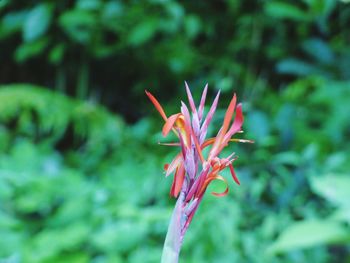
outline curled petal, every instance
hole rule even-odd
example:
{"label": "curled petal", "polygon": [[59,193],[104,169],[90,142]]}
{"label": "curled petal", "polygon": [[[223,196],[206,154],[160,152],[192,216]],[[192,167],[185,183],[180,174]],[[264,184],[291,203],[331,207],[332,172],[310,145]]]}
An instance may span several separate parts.
{"label": "curled petal", "polygon": [[163,136],[165,137],[173,127],[178,118],[181,116],[181,113],[176,113],[178,114],[171,115],[166,121],[163,127],[162,132]]}
{"label": "curled petal", "polygon": [[226,186],[226,190],[220,193],[214,192],[211,193],[215,196],[220,197],[225,196],[228,192],[228,184],[226,179],[220,175],[216,174],[214,174],[206,179],[203,185],[199,194],[199,196],[203,195],[205,191],[209,184],[210,183],[215,180],[219,180],[224,182]]}
{"label": "curled petal", "polygon": [[[197,179],[199,181],[198,184],[197,189],[195,193],[195,197],[200,197],[204,192],[206,188],[210,181],[208,181],[208,178],[212,178],[216,176],[219,171],[220,167],[218,164],[216,167],[213,167],[212,171],[210,171],[209,175],[208,172],[202,176]],[[208,166],[208,170],[209,172],[209,168]],[[206,176],[207,173],[208,175]]]}
{"label": "curled petal", "polygon": [[213,195],[218,197],[222,197],[228,194],[229,189],[227,185],[226,184],[226,188],[225,191],[220,193],[214,192],[210,193]]}
{"label": "curled petal", "polygon": [[154,105],[162,117],[166,122],[167,118],[167,117],[162,107],[155,97],[149,92],[146,89],[145,92],[148,97]]}
{"label": "curled petal", "polygon": [[229,166],[231,174],[235,182],[239,185],[240,185],[240,183],[235,173],[232,163],[230,163]]}

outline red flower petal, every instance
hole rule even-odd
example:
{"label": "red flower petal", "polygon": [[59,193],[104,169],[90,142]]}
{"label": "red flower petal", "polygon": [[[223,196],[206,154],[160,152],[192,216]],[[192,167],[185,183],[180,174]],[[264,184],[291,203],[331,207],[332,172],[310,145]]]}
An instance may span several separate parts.
{"label": "red flower petal", "polygon": [[225,136],[223,142],[224,140],[224,144],[228,144],[227,143],[234,134],[241,130],[241,128],[243,124],[244,119],[242,111],[242,105],[240,104],[238,104],[236,110],[236,115],[234,121],[231,126],[229,130]]}
{"label": "red flower petal", "polygon": [[231,174],[235,182],[239,185],[240,185],[240,183],[235,173],[232,163],[230,163],[229,166]]}
{"label": "red flower petal", "polygon": [[224,182],[226,186],[226,187],[225,191],[221,193],[213,192],[211,193],[215,196],[220,197],[227,195],[228,191],[228,184],[226,179],[220,175],[216,174],[212,174],[214,175],[208,177],[205,181],[198,195],[198,196],[202,196],[204,193],[206,189],[211,182],[215,180],[219,180]]}
{"label": "red flower petal", "polygon": [[155,97],[149,92],[146,89],[145,92],[148,97],[154,105],[162,117],[166,122],[167,118],[167,117],[162,107]]}
{"label": "red flower petal", "polygon": [[227,110],[225,114],[224,120],[222,128],[222,134],[225,135],[229,127],[229,125],[232,119],[233,114],[235,109],[236,103],[236,95],[234,94],[232,99],[231,100]]}
{"label": "red flower petal", "polygon": [[179,117],[182,114],[180,113],[176,113],[178,114],[174,114],[169,117],[166,121],[163,127],[162,132],[163,136],[165,137],[173,127],[176,121]]}
{"label": "red flower petal", "polygon": [[182,163],[178,168],[175,174],[172,190],[173,191],[172,194],[174,197],[177,197],[182,187],[183,182],[185,177],[185,171],[184,166]]}

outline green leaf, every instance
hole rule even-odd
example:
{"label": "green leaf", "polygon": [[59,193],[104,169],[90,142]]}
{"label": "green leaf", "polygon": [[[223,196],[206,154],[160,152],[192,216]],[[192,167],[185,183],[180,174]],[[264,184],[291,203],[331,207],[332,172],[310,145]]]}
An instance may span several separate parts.
{"label": "green leaf", "polygon": [[62,28],[73,41],[80,43],[85,44],[91,41],[92,37],[92,32],[96,24],[96,18],[90,11],[85,10],[73,9],[75,10],[70,10],[62,14],[59,18],[59,23]]}
{"label": "green leaf", "polygon": [[111,23],[111,21],[116,21],[120,19],[121,19],[122,15],[123,15],[124,7],[122,3],[121,2],[111,1],[107,1],[109,2],[105,3],[101,11],[101,15],[100,20],[101,18],[101,23],[105,29],[108,29],[115,32],[123,31],[124,27],[122,23]]}
{"label": "green leaf", "polygon": [[4,257],[10,256],[15,251],[21,250],[20,249],[24,242],[24,234],[19,231],[15,232],[7,229],[5,227],[1,227],[0,230],[0,237],[1,235],[0,244],[0,260]]}
{"label": "green leaf", "polygon": [[0,10],[6,7],[10,2],[10,0],[1,0],[0,3]]}
{"label": "green leaf", "polygon": [[276,18],[281,19],[289,19],[297,21],[304,21],[308,19],[308,14],[304,11],[300,9],[295,5],[283,2],[271,1],[267,1],[265,5],[265,12],[269,15]]}
{"label": "green leaf", "polygon": [[312,12],[315,16],[328,16],[334,9],[337,5],[337,1],[333,0],[303,0],[305,3],[309,5],[309,9],[310,7]]}
{"label": "green leaf", "polygon": [[282,152],[278,154],[275,155],[273,159],[276,163],[280,164],[297,166],[301,164],[301,158],[299,154],[295,152],[291,151],[286,151],[288,152]]}
{"label": "green leaf", "polygon": [[313,177],[310,182],[312,187],[312,190],[316,193],[322,196],[329,201],[338,206],[346,207],[350,209],[350,176],[344,175],[329,174],[321,177]]}
{"label": "green leaf", "polygon": [[82,9],[95,11],[99,9],[101,6],[102,2],[99,0],[78,0],[76,4],[76,6],[78,9]]}
{"label": "green leaf", "polygon": [[15,60],[19,63],[25,62],[25,61],[42,53],[45,49],[49,42],[47,38],[42,38],[35,41],[31,42],[24,43],[18,46],[15,52]]}
{"label": "green leaf", "polygon": [[348,222],[346,223],[350,224],[350,209],[346,208],[341,208],[336,211],[336,212],[332,214],[331,218],[332,220],[336,220],[344,222]]}
{"label": "green leaf", "polygon": [[65,263],[86,263],[91,262],[90,259],[90,255],[83,251],[79,251],[76,253],[72,253],[64,252],[55,257],[45,260],[45,263],[53,263],[62,262],[63,259]]}
{"label": "green leaf", "polygon": [[56,65],[60,63],[62,60],[64,53],[65,49],[65,45],[63,44],[58,44],[51,50],[49,56],[49,60],[51,63]]}
{"label": "green leaf", "polygon": [[278,73],[288,74],[300,76],[306,76],[319,73],[319,69],[313,65],[301,60],[293,58],[289,58],[281,61],[277,64],[277,68],[276,68]]}
{"label": "green leaf", "polygon": [[[105,224],[92,238],[92,243],[99,249],[103,251],[109,252],[116,251],[121,252],[125,252],[131,250],[137,246],[145,238],[146,232],[146,225],[141,223],[133,222],[125,220],[119,220],[119,221],[112,223]],[[129,234],[132,233],[132,235]]]}
{"label": "green leaf", "polygon": [[50,259],[57,256],[62,252],[67,251],[71,251],[80,247],[82,243],[86,241],[89,235],[90,227],[86,223],[86,221],[82,222],[77,222],[66,227],[54,229],[53,228],[43,229],[41,232],[37,233],[31,243],[29,243],[27,247],[25,253],[29,259],[31,258],[30,262],[46,262],[46,260]]}
{"label": "green leaf", "polygon": [[334,55],[330,47],[326,42],[321,39],[315,38],[314,38],[306,40],[303,44],[303,49],[315,59],[320,62],[329,64],[333,62],[334,60]]}
{"label": "green leaf", "polygon": [[136,46],[141,45],[150,40],[155,34],[157,30],[157,21],[153,19],[149,19],[135,26],[131,31],[128,37],[128,42],[132,45]]}
{"label": "green leaf", "polygon": [[[249,117],[245,118],[247,119],[246,124],[247,130],[249,130],[255,140],[259,143],[264,142],[270,134],[271,127],[268,117],[265,112],[259,111],[255,111],[250,113]],[[254,129],[254,127],[259,127],[259,129]]]}
{"label": "green leaf", "polygon": [[268,252],[273,254],[277,253],[286,252],[291,250],[307,248],[314,246],[320,245],[333,244],[342,244],[350,241],[350,234],[349,229],[345,228],[342,224],[334,221],[309,220],[295,223],[287,228],[273,244],[269,247]]}
{"label": "green leaf", "polygon": [[3,16],[3,17],[0,23],[0,39],[3,39],[21,30],[23,26],[25,20],[27,16],[27,12],[25,11],[20,11],[18,12],[11,12]]}
{"label": "green leaf", "polygon": [[29,42],[33,41],[37,39],[46,33],[48,29],[51,22],[52,13],[52,9],[50,5],[48,4],[40,4],[34,8],[29,12],[25,22],[23,26],[23,38],[25,42]]}
{"label": "green leaf", "polygon": [[189,38],[193,38],[197,36],[200,32],[202,27],[202,25],[201,21],[199,17],[195,15],[190,15],[185,17],[184,25],[186,34]]}

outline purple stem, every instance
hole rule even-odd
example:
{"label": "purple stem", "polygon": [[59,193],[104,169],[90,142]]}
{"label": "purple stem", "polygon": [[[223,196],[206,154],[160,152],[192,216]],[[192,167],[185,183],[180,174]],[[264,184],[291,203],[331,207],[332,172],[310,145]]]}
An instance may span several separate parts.
{"label": "purple stem", "polygon": [[178,263],[179,256],[183,237],[182,232],[182,218],[184,214],[185,195],[183,191],[181,191],[176,203],[169,225],[166,237],[164,244],[162,256],[161,263]]}

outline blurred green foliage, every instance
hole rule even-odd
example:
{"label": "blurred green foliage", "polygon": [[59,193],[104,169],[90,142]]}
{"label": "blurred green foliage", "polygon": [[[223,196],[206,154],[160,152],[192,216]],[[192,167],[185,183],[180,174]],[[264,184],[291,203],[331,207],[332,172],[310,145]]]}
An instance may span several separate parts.
{"label": "blurred green foliage", "polygon": [[[261,90],[268,88],[280,89],[296,77],[301,77],[315,74],[343,80],[350,78],[350,53],[348,46],[350,16],[349,5],[335,0],[261,1],[202,1],[198,3],[169,0],[129,1],[106,0],[46,1],[27,1],[21,4],[7,0],[0,6],[0,49],[6,51],[1,53],[0,82],[7,83],[22,81],[51,87],[80,98],[92,98],[123,114],[128,120],[134,122],[144,115],[146,102],[140,103],[145,88],[156,90],[168,101],[172,98],[167,91],[176,92],[185,79],[196,85],[203,86],[205,81],[226,94],[231,93],[232,86],[249,97],[258,98]],[[130,104],[136,104],[140,106],[131,110]]]}
{"label": "blurred green foliage", "polygon": [[[134,1],[96,0],[58,1],[28,1],[21,3],[9,0],[1,0],[0,5],[0,84],[8,83],[0,88],[0,262],[159,262],[163,242],[174,201],[167,196],[172,180],[163,178],[162,165],[173,157],[175,151],[155,144],[161,139],[162,120],[144,95],[144,89],[150,89],[160,100],[169,114],[178,111],[179,99],[184,99],[183,80],[189,80],[197,101],[204,83],[209,82],[209,101],[216,90],[221,89],[222,99],[210,133],[214,133],[222,120],[226,103],[234,90],[244,105],[245,119],[243,138],[256,140],[254,145],[232,145],[229,150],[237,152],[236,171],[242,183],[239,188],[231,183],[229,196],[220,199],[207,194],[186,236],[180,262],[321,262],[350,262],[350,142],[350,53],[349,44],[350,5],[343,1],[328,0],[270,1],[188,1],[162,0]],[[211,185],[208,192],[222,185]],[[8,84],[20,82],[32,84]]]}

